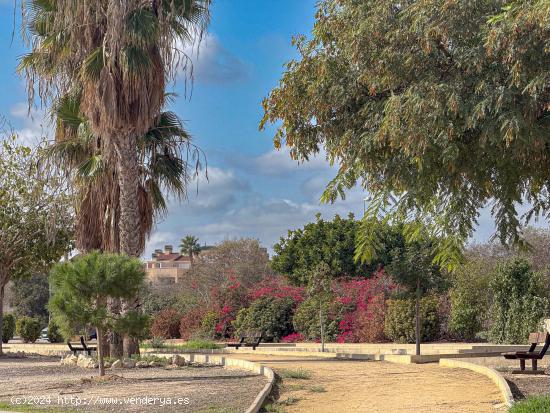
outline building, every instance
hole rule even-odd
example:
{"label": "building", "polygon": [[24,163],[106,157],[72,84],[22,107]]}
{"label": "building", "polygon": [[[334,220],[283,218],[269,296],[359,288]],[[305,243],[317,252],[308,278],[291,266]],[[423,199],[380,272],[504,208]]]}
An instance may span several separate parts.
{"label": "building", "polygon": [[185,277],[187,272],[191,267],[191,262],[190,257],[174,251],[172,245],[166,245],[163,251],[159,249],[152,254],[151,260],[146,262],[146,282],[151,286],[158,286],[175,284],[181,282]]}

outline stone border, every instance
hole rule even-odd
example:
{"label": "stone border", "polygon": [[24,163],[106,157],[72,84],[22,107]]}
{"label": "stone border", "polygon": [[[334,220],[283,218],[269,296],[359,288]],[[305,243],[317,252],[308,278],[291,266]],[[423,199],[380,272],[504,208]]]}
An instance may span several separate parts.
{"label": "stone border", "polygon": [[460,368],[467,369],[486,376],[496,384],[500,391],[507,407],[511,407],[514,402],[513,396],[510,387],[504,377],[495,370],[488,367],[455,359],[439,359],[439,365],[443,367],[454,368]]}
{"label": "stone border", "polygon": [[271,392],[275,382],[275,375],[272,369],[259,363],[253,362],[246,360],[230,358],[216,355],[189,353],[176,353],[172,354],[162,353],[149,353],[147,354],[166,358],[170,358],[175,354],[183,357],[191,362],[195,362],[207,364],[211,364],[220,366],[235,367],[255,372],[267,378],[267,383],[257,396],[245,413],[258,413],[260,410],[264,402]]}

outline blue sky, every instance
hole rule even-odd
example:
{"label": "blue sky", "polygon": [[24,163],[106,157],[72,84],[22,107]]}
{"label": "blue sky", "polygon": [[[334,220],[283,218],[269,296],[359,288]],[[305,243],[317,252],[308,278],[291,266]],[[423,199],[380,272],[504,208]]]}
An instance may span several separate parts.
{"label": "blue sky", "polygon": [[[193,186],[188,202],[170,202],[169,215],[159,222],[147,245],[146,254],[166,244],[177,244],[179,239],[186,234],[196,234],[202,243],[213,244],[227,238],[255,237],[269,248],[290,229],[294,229],[312,220],[318,211],[328,218],[353,212],[358,216],[362,214],[364,194],[357,190],[351,191],[346,199],[333,205],[319,205],[319,197],[324,186],[334,173],[322,157],[301,165],[291,161],[286,151],[275,152],[272,144],[273,128],[260,132],[257,127],[262,115],[261,101],[278,82],[285,62],[297,55],[290,42],[293,35],[310,33],[315,16],[315,0],[215,0],[212,7],[212,19],[209,31],[197,54],[194,50],[195,74],[192,96],[185,96],[184,81],[178,78],[172,90],[180,95],[171,107],[185,122],[195,141],[205,151],[208,161],[209,181],[199,177],[198,194]],[[16,74],[17,58],[26,50],[20,39],[17,21],[13,40],[14,20],[13,0],[0,0],[0,47],[4,57],[0,67],[0,112],[27,142],[31,142],[39,136],[50,132],[40,110],[33,111],[33,117],[27,117],[25,84]],[[475,239],[484,241],[494,229],[488,213],[483,212]]]}

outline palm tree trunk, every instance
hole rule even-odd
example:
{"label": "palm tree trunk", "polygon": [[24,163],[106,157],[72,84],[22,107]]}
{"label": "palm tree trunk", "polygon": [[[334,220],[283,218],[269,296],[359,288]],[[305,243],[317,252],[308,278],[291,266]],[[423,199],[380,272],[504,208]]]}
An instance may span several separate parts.
{"label": "palm tree trunk", "polygon": [[116,140],[115,144],[117,159],[119,185],[120,187],[120,251],[130,256],[137,257],[141,254],[140,247],[140,225],[139,194],[139,164],[136,144],[132,136],[128,135]]}
{"label": "palm tree trunk", "polygon": [[[137,257],[141,254],[140,247],[140,222],[141,220],[139,206],[139,164],[136,144],[134,138],[129,134],[120,137],[114,141],[117,158],[118,175],[120,190],[120,219],[119,223],[120,233],[120,251],[130,256]],[[137,341],[131,337],[125,336],[123,340],[123,352],[124,356],[129,357],[136,352],[139,347]],[[122,313],[124,314],[133,309],[131,304],[136,300],[122,301]]]}

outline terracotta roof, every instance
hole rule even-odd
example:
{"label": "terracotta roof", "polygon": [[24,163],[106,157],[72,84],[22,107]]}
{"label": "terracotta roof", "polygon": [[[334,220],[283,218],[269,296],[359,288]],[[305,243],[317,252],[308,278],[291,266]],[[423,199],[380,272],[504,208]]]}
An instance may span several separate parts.
{"label": "terracotta roof", "polygon": [[158,254],[156,258],[157,261],[182,261],[189,260],[189,257],[184,256],[179,253],[161,253],[163,254]]}

